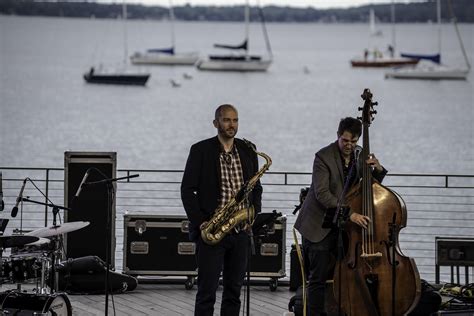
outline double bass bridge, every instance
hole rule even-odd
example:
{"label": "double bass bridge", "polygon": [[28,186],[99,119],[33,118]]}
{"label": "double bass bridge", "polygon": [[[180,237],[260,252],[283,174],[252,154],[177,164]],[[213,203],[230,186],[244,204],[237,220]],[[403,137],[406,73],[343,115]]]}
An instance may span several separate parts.
{"label": "double bass bridge", "polygon": [[362,258],[366,259],[371,258],[375,258],[382,257],[382,253],[381,252],[371,253],[367,253],[363,252],[360,256]]}

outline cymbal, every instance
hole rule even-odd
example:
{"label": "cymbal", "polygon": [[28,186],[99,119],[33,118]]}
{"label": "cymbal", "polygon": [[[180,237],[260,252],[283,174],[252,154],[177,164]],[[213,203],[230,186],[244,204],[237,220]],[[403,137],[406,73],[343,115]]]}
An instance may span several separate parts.
{"label": "cymbal", "polygon": [[0,236],[0,248],[20,247],[26,244],[34,242],[38,240],[39,238],[35,236],[25,236],[20,235],[16,236]]}
{"label": "cymbal", "polygon": [[24,245],[26,246],[37,246],[46,244],[51,242],[51,240],[47,238],[40,238],[42,237],[38,238],[38,240],[31,243],[28,243]]}
{"label": "cymbal", "polygon": [[71,232],[77,230],[81,229],[89,225],[89,222],[85,221],[79,221],[75,222],[72,222],[64,223],[60,225],[41,228],[30,232],[25,235],[31,236],[42,237],[47,237],[59,235]]}

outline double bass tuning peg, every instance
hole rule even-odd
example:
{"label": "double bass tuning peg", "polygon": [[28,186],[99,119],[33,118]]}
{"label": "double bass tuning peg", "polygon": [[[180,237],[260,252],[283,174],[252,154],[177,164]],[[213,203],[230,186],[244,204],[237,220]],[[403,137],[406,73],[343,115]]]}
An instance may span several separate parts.
{"label": "double bass tuning peg", "polygon": [[377,106],[378,104],[377,100],[376,102],[372,102],[372,106]]}
{"label": "double bass tuning peg", "polygon": [[377,112],[376,110],[375,110],[369,112],[373,115],[378,113]]}

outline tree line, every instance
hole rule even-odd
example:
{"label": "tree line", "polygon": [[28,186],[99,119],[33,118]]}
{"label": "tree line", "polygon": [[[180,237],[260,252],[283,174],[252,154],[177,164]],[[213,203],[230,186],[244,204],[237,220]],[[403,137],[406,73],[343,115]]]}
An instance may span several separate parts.
{"label": "tree line", "polygon": [[[76,17],[85,18],[119,18],[122,14],[122,4],[108,4],[92,2],[64,1],[12,0],[0,0],[0,14],[7,15],[38,16]],[[368,22],[369,9],[373,8],[379,22],[391,22],[391,3],[337,9],[330,9],[300,8],[284,6],[263,6],[265,20],[271,22],[293,22],[298,23],[307,22],[345,23]],[[174,7],[174,13],[177,20],[190,21],[242,21],[244,17],[244,6],[193,6],[189,4]],[[408,3],[395,3],[396,23],[424,23],[430,21],[436,21],[436,0],[428,0],[424,2]],[[169,11],[167,7],[157,6],[148,6],[136,4],[127,4],[127,19],[147,19],[160,20],[169,18]],[[452,0],[452,6],[457,22],[474,23],[474,0]],[[447,1],[442,1],[442,21],[449,21],[452,17]],[[251,7],[250,14],[251,21],[258,21],[262,18],[257,7]]]}

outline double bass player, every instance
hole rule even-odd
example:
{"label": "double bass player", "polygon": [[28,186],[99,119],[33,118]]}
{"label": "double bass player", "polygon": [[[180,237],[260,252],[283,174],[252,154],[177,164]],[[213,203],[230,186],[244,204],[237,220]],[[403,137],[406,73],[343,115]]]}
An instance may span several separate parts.
{"label": "double bass player", "polygon": [[[337,250],[338,233],[337,228],[322,228],[323,222],[328,212],[335,210],[346,180],[352,184],[361,178],[360,167],[364,160],[372,168],[372,176],[381,183],[387,171],[379,162],[373,153],[366,158],[358,156],[361,147],[357,143],[362,133],[362,122],[349,116],[340,121],[337,133],[337,140],[317,152],[313,163],[312,182],[308,194],[305,199],[294,226],[302,236],[303,251],[309,264],[305,271],[308,277],[308,316],[326,315],[325,304],[325,290],[326,282],[329,277],[331,259],[332,255],[336,256]],[[366,229],[371,218],[351,211],[349,217],[352,222]],[[352,172],[352,177],[348,180],[348,176],[353,163],[356,167],[356,172]]]}

